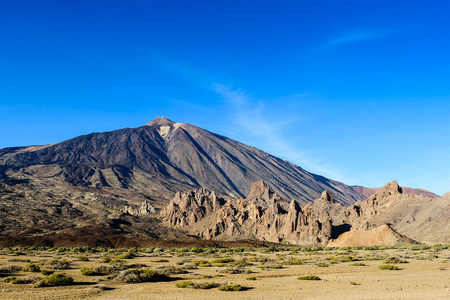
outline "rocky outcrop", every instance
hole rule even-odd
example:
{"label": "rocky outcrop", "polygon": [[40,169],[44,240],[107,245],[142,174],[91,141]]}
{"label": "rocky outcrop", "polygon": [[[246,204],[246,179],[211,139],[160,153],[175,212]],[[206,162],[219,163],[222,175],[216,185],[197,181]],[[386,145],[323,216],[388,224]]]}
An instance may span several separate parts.
{"label": "rocky outcrop", "polygon": [[321,196],[313,202],[303,206],[294,200],[288,201],[280,197],[263,181],[253,182],[248,198],[226,200],[202,188],[188,193],[178,193],[170,203],[161,212],[164,224],[186,231],[191,234],[207,239],[224,240],[246,239],[302,245],[312,245],[317,244],[338,246],[371,245],[393,245],[414,243],[414,240],[403,235],[404,226],[401,226],[412,213],[408,204],[412,204],[418,210],[417,202],[428,200],[420,196],[402,194],[402,189],[396,181],[389,183],[376,194],[364,200],[347,207],[335,202],[332,194],[328,191],[324,191]]}
{"label": "rocky outcrop", "polygon": [[[427,190],[418,188],[413,188],[402,186],[402,191],[404,194],[421,196],[429,198],[436,198],[440,196],[436,194]],[[352,189],[361,194],[365,196],[366,198],[374,195],[384,188],[380,187],[376,188],[369,188],[361,186],[351,186]]]}
{"label": "rocky outcrop", "polygon": [[294,200],[289,202],[277,196],[266,183],[259,181],[252,184],[248,198],[236,199],[227,201],[202,188],[188,193],[178,193],[170,203],[161,212],[165,224],[186,230],[190,233],[208,239],[219,239],[226,240],[247,238],[273,242],[284,242],[292,244],[326,244],[332,236],[333,230],[330,215],[332,211],[342,205],[334,203],[331,193],[325,191],[321,197],[309,205],[302,207]]}
{"label": "rocky outcrop", "polygon": [[382,225],[368,230],[351,230],[342,234],[335,240],[333,240],[328,243],[328,247],[343,247],[366,246],[393,246],[417,243],[417,242],[405,236],[400,234],[394,230],[391,226],[387,224]]}
{"label": "rocky outcrop", "polygon": [[125,206],[121,211],[124,213],[131,215],[149,215],[155,213],[156,211],[155,207],[145,200],[141,205],[139,208],[134,208],[130,206]]}

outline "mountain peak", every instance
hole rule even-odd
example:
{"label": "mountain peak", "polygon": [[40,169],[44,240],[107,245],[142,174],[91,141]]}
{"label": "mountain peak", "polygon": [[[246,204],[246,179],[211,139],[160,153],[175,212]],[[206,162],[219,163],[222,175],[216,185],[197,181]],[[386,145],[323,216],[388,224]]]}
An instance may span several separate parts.
{"label": "mountain peak", "polygon": [[158,117],[156,118],[152,121],[144,125],[151,126],[155,126],[168,125],[172,125],[175,123],[169,119],[168,118],[163,116],[164,117]]}

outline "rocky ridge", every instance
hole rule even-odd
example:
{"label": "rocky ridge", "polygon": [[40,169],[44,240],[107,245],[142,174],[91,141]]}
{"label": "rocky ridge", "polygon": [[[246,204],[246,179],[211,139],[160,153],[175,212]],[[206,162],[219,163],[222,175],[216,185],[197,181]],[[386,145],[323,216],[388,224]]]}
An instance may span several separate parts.
{"label": "rocky ridge", "polygon": [[[327,244],[333,245],[352,244],[402,244],[415,243],[413,239],[407,237],[401,232],[408,232],[408,236],[416,239],[417,235],[400,225],[407,214],[390,214],[391,211],[401,209],[405,204],[414,200],[418,201],[428,199],[420,196],[402,194],[402,189],[396,181],[389,183],[376,194],[364,200],[347,207],[335,202],[331,193],[327,191],[323,192],[320,198],[309,204],[302,206],[295,201],[288,201],[279,197],[266,183],[259,181],[252,184],[248,198],[228,200],[218,197],[215,193],[202,189],[185,193],[179,193],[160,213],[164,224],[183,230],[205,239],[227,240],[234,239],[254,239],[264,241],[302,245]],[[448,234],[440,239],[450,240]],[[426,209],[415,207],[418,211]]]}

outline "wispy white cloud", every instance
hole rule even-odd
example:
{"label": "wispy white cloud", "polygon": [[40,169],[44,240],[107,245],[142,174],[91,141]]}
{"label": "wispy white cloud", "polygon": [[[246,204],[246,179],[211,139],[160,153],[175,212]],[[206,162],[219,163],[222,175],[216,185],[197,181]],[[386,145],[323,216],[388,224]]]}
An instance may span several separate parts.
{"label": "wispy white cloud", "polygon": [[[290,161],[310,171],[333,179],[347,182],[341,171],[326,163],[316,158],[311,158],[307,151],[303,150],[292,142],[288,135],[296,131],[295,128],[299,128],[298,124],[302,119],[286,117],[289,114],[278,115],[275,109],[262,100],[256,99],[251,95],[241,90],[232,88],[219,84],[213,84],[213,91],[219,95],[230,104],[231,108],[232,121],[238,129],[240,135],[244,135],[251,138],[257,139],[259,144],[263,146],[265,151]],[[295,95],[294,98],[307,97],[307,93],[303,95]]]}
{"label": "wispy white cloud", "polygon": [[327,44],[327,45],[331,46],[343,44],[353,43],[357,42],[370,40],[377,39],[382,37],[382,34],[378,32],[364,31],[348,31],[342,33],[330,40]]}
{"label": "wispy white cloud", "polygon": [[[223,127],[223,131],[227,131],[226,127],[231,128],[234,138],[240,140],[254,140],[250,144],[262,149],[267,152],[292,162],[309,171],[340,181],[349,182],[342,174],[343,173],[332,165],[321,160],[315,155],[303,147],[296,145],[292,138],[304,116],[300,117],[277,107],[271,101],[256,98],[246,91],[221,84],[213,82],[210,77],[196,69],[188,68],[183,65],[169,60],[161,56],[153,56],[163,71],[176,76],[182,80],[203,89],[211,91],[220,96],[227,103],[221,114],[227,122]],[[294,103],[309,97],[308,92],[294,95],[280,97],[274,102]],[[184,101],[183,105],[188,106],[189,102]]]}

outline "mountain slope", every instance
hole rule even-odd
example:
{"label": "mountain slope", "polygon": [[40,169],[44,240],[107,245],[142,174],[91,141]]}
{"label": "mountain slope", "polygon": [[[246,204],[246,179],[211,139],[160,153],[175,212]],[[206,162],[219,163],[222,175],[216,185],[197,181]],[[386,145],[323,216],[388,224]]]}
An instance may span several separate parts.
{"label": "mountain slope", "polygon": [[249,194],[252,181],[263,180],[271,185],[277,194],[286,199],[294,199],[301,203],[307,203],[319,197],[322,191],[327,190],[333,193],[337,202],[350,204],[364,198],[361,194],[342,183],[310,173],[295,165],[254,148],[225,137],[188,124],[175,123],[165,118],[158,118],[144,126],[117,130],[110,132],[90,134],[45,147],[12,148],[0,150],[0,171],[4,178],[16,178],[29,177],[56,184],[66,183],[75,186],[107,190],[130,190],[138,192],[152,199],[171,199],[177,191],[185,191],[195,188],[204,187],[234,198]]}

